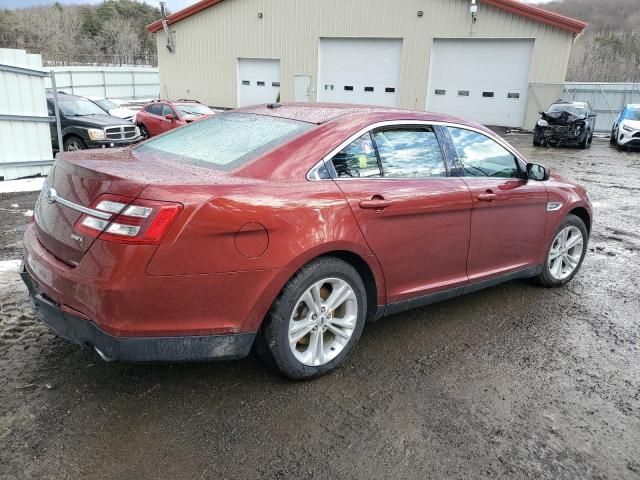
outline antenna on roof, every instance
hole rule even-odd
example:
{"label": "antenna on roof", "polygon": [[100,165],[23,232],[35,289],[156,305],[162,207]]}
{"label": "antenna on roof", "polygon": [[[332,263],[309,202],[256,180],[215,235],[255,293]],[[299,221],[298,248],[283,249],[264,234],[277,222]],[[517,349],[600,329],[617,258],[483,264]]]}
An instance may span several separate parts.
{"label": "antenna on roof", "polygon": [[169,52],[174,53],[175,51],[175,42],[172,34],[169,29],[168,24],[166,12],[166,1],[160,1],[161,19],[162,26],[165,33],[167,37],[166,47]]}

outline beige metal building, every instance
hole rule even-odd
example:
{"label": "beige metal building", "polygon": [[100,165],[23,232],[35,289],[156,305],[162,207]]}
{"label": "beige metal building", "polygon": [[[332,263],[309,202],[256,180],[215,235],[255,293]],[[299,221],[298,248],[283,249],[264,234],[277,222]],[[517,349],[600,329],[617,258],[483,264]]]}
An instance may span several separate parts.
{"label": "beige metal building", "polygon": [[161,89],[161,96],[168,98],[193,98],[213,106],[232,108],[249,104],[282,101],[342,102],[387,105],[451,114],[493,125],[531,127],[537,117],[538,104],[547,104],[562,95],[552,89],[545,91],[546,98],[533,99],[530,83],[560,83],[564,81],[572,42],[587,24],[514,0],[476,0],[440,0],[203,0],[169,16],[166,29],[160,20],[148,26],[149,31],[157,33]]}

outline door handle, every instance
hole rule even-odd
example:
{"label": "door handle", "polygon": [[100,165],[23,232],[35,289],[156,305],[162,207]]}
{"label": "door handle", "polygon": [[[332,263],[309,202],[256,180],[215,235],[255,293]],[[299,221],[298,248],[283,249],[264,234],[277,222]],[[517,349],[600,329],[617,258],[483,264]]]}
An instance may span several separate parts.
{"label": "door handle", "polygon": [[382,196],[376,195],[369,200],[361,200],[359,203],[360,208],[364,209],[368,209],[383,210],[391,205],[393,203],[389,200],[385,200]]}
{"label": "door handle", "polygon": [[497,195],[491,191],[487,191],[486,193],[479,194],[477,198],[481,201],[486,201],[490,202],[496,199]]}

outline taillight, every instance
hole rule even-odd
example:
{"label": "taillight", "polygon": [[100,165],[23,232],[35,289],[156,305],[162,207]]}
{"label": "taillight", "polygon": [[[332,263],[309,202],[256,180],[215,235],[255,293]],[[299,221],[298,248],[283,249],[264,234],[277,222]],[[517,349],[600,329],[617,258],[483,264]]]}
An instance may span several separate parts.
{"label": "taillight", "polygon": [[108,220],[88,213],[83,213],[76,223],[75,230],[85,235],[107,241],[135,244],[156,244],[160,242],[182,209],[182,204],[143,199],[134,199],[127,197],[106,194],[100,196],[92,205],[91,209],[104,213],[112,214]]}

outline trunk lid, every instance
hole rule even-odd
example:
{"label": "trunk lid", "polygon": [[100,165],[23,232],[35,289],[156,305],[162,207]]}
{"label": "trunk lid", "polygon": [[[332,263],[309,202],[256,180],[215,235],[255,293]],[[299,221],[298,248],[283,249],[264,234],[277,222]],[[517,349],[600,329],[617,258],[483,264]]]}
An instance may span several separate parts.
{"label": "trunk lid", "polygon": [[[41,244],[52,254],[69,265],[76,266],[96,239],[77,232],[75,226],[82,214],[81,208],[91,208],[96,199],[103,194],[119,195],[135,199],[149,184],[164,183],[176,184],[203,183],[220,176],[219,172],[183,164],[148,154],[137,156],[131,147],[121,149],[69,152],[59,154],[36,203],[35,210],[36,235]],[[51,198],[52,188],[57,199]]]}

